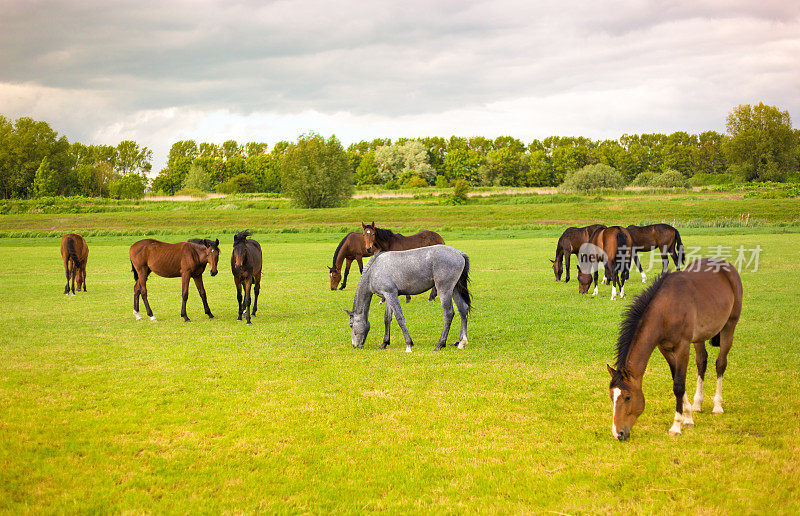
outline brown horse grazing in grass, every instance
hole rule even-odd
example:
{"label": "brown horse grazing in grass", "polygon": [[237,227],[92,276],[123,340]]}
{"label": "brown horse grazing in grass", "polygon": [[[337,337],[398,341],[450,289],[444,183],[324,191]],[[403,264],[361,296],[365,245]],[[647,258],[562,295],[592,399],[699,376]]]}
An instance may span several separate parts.
{"label": "brown horse grazing in grass", "polygon": [[612,287],[611,301],[616,299],[616,287],[620,286],[620,298],[625,298],[624,285],[629,273],[632,250],[632,239],[626,229],[619,226],[611,226],[612,227],[598,229],[591,236],[589,242],[581,246],[579,253],[578,278],[579,286],[579,292],[583,294],[587,293],[593,279],[595,287],[592,296],[598,294],[598,276],[601,263],[604,268],[604,276],[611,279]]}
{"label": "brown horse grazing in grass", "polygon": [[[650,357],[657,346],[670,366],[677,409],[669,434],[680,435],[682,426],[693,426],[692,411],[700,412],[703,399],[702,389],[708,355],[705,346],[707,340],[720,349],[716,362],[717,384],[713,413],[722,414],[722,379],[727,366],[727,356],[733,342],[733,336],[742,308],[742,284],[738,272],[729,262],[722,260],[700,259],[689,264],[684,272],[664,273],[634,301],[624,314],[617,346],[616,369],[606,366],[612,378],[609,387],[613,410],[612,437],[622,440],[629,438],[631,428],[644,410],[645,402],[642,389],[643,376]],[[689,404],[685,386],[691,344],[695,347],[698,375],[698,383],[693,406]]]}
{"label": "brown horse grazing in grass", "polygon": [[[352,262],[356,260],[358,264],[360,273],[363,273],[363,265],[362,258],[372,256],[374,253],[366,251],[365,239],[363,233],[351,232],[341,240],[334,253],[332,267],[329,267],[330,281],[330,289],[335,291],[341,280],[340,291],[346,287],[347,279]],[[342,266],[346,259],[347,260],[344,275],[341,272]]]}
{"label": "brown horse grazing in grass", "polygon": [[[86,267],[88,256],[88,245],[83,237],[74,233],[68,233],[62,237],[60,245],[60,251],[62,256],[66,277],[65,295],[75,295],[75,286],[77,281],[78,290],[82,290],[86,293]],[[70,281],[72,281],[72,285],[70,289]]]}
{"label": "brown horse grazing in grass", "polygon": [[[250,232],[246,230],[235,234],[231,262],[231,267],[237,291],[238,309],[238,320],[242,320],[243,311],[249,326],[251,322],[250,306],[251,302],[251,288],[254,284],[255,296],[253,303],[252,317],[256,315],[262,268],[262,254],[260,245],[257,241],[248,239]],[[244,301],[242,295],[242,286],[245,292]]]}
{"label": "brown horse grazing in grass", "polygon": [[566,272],[565,283],[570,280],[570,258],[572,254],[578,255],[580,247],[589,240],[591,236],[596,230],[606,228],[606,226],[601,224],[595,224],[581,228],[573,227],[567,228],[558,240],[556,250],[555,260],[550,260],[552,264],[555,277],[555,281],[560,281],[563,273]]}
{"label": "brown horse grazing in grass", "polygon": [[219,253],[219,240],[212,241],[206,238],[202,244],[187,242],[173,244],[161,242],[153,239],[145,239],[132,244],[129,254],[135,281],[134,290],[134,315],[138,321],[142,318],[139,313],[139,295],[143,299],[147,313],[151,320],[156,321],[148,301],[146,283],[151,271],[162,277],[182,277],[182,306],[181,315],[186,322],[190,321],[186,312],[188,294],[189,280],[193,278],[204,305],[205,312],[210,318],[214,318],[207,303],[206,292],[201,278],[207,264],[211,266],[211,276],[216,276]]}
{"label": "brown horse grazing in grass", "polygon": [[[370,225],[366,225],[362,222],[363,234],[365,241],[365,247],[368,252],[374,252],[375,249],[382,251],[397,251],[408,250],[440,244],[445,245],[443,238],[437,233],[429,230],[424,230],[407,237],[401,234],[393,232],[387,229],[377,228],[374,221]],[[436,287],[432,287],[428,301],[434,300],[437,295]],[[406,302],[409,302],[411,296],[406,296]]]}
{"label": "brown horse grazing in grass", "polygon": [[684,248],[678,230],[670,225],[661,223],[645,226],[630,225],[626,228],[631,236],[635,250],[633,257],[636,265],[642,276],[642,282],[646,282],[646,277],[639,260],[638,253],[660,250],[662,259],[662,273],[667,272],[669,261],[668,254],[671,255],[678,271],[680,271],[684,258]]}

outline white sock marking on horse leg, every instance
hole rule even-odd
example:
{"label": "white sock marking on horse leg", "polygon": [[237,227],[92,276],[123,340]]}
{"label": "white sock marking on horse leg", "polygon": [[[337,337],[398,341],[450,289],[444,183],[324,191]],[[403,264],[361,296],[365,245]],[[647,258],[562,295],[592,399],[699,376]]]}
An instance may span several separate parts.
{"label": "white sock marking on horse leg", "polygon": [[642,281],[643,283],[647,281],[647,277],[645,273],[643,271],[641,274]]}
{"label": "white sock marking on horse leg", "polygon": [[715,395],[713,399],[714,405],[712,412],[714,414],[720,414],[724,412],[722,406],[723,397],[722,396],[722,377],[717,378],[717,387]]}
{"label": "white sock marking on horse leg", "polygon": [[599,286],[595,286],[594,290],[592,294],[593,297],[597,295],[599,290],[598,287]]}
{"label": "white sock marking on horse leg", "polygon": [[134,310],[133,313],[137,321],[142,319],[142,317],[139,313],[138,311]]}
{"label": "white sock marking on horse leg", "polygon": [[703,399],[703,379],[698,376],[696,392],[694,396],[694,403],[692,409],[695,412],[701,412]]}
{"label": "white sock marking on horse leg", "polygon": [[621,299],[625,297],[624,284],[621,288],[620,293],[620,297]]}
{"label": "white sock marking on horse leg", "polygon": [[612,287],[611,300],[615,300],[616,298],[616,288],[613,284]]}
{"label": "white sock marking on horse leg", "polygon": [[409,345],[407,345],[406,350],[407,353],[411,353],[412,351],[412,347]]}
{"label": "white sock marking on horse leg", "polygon": [[151,321],[155,321],[157,320],[155,316],[156,315],[152,315],[151,317],[150,315],[150,319]]}
{"label": "white sock marking on horse leg", "polygon": [[692,415],[692,408],[689,402],[688,397],[685,393],[683,399],[683,426],[694,426]]}
{"label": "white sock marking on horse leg", "polygon": [[464,349],[468,342],[467,338],[465,335],[460,341],[457,347],[459,348],[457,349]]}
{"label": "white sock marking on horse leg", "polygon": [[681,435],[681,424],[684,418],[680,414],[676,412],[674,417],[674,421],[669,431],[669,435]]}

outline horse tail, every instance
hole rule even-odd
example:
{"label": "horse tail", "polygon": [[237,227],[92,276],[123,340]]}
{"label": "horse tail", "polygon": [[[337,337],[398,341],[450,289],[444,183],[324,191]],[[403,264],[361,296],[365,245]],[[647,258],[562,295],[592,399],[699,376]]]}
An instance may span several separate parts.
{"label": "horse tail", "polygon": [[472,302],[471,295],[468,288],[470,263],[468,255],[461,253],[465,260],[465,264],[461,274],[456,284],[455,289],[461,296],[464,300],[468,308],[468,312],[471,312],[472,306]]}
{"label": "horse tail", "polygon": [[138,281],[138,275],[132,261],[131,262],[131,269],[133,273],[134,279],[136,281]]}
{"label": "horse tail", "polygon": [[[628,243],[622,230],[618,230],[616,235],[617,247],[617,256],[621,258],[621,263],[617,264],[616,269],[620,271],[622,281],[627,280],[627,271],[629,266],[629,262],[632,257],[632,249],[628,250]],[[627,261],[625,255],[625,254],[630,250],[631,256]]]}
{"label": "horse tail", "polygon": [[711,342],[711,346],[716,347],[720,347],[720,333],[719,333],[712,337]]}
{"label": "horse tail", "polygon": [[75,247],[74,241],[72,237],[69,237],[67,240],[66,245],[69,257],[73,263],[73,268],[76,270],[80,268],[80,261],[76,252]]}
{"label": "horse tail", "polygon": [[675,229],[675,237],[676,235],[675,244],[675,249],[677,253],[678,258],[678,262],[676,265],[679,270],[684,263],[685,257],[684,251],[684,247],[679,233],[677,229]]}

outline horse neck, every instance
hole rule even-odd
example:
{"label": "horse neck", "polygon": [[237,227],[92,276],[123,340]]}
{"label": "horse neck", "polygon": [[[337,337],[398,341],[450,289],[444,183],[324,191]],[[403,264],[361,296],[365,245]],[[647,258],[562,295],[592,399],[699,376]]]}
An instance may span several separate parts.
{"label": "horse neck", "polygon": [[356,290],[354,299],[353,312],[356,313],[364,313],[365,315],[368,313],[372,297],[372,292],[369,285],[370,281],[371,271],[370,263],[364,270],[358,283]]}
{"label": "horse neck", "polygon": [[556,250],[555,261],[559,263],[563,261],[564,251],[560,241],[557,245]]}
{"label": "horse neck", "polygon": [[348,246],[347,242],[340,247],[334,260],[333,268],[341,273],[342,266],[347,254],[345,250]]}
{"label": "horse neck", "polygon": [[640,383],[646,369],[648,361],[656,347],[659,339],[659,335],[653,335],[656,331],[652,325],[647,325],[643,320],[638,330],[635,335],[626,359],[625,366],[626,370],[630,373],[633,378],[637,379]]}

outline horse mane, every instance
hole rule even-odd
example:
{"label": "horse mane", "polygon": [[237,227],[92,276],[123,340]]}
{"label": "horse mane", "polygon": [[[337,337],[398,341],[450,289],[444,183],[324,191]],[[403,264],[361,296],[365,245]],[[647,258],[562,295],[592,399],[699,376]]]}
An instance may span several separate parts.
{"label": "horse mane", "polygon": [[623,313],[623,319],[620,325],[620,332],[617,343],[616,359],[615,364],[618,372],[623,371],[632,344],[640,323],[650,303],[664,282],[672,273],[664,273],[659,276],[654,283],[637,296],[631,304]]}
{"label": "horse mane", "polygon": [[376,234],[376,238],[381,241],[388,242],[396,234],[388,229],[379,228],[375,227]]}
{"label": "horse mane", "polygon": [[352,232],[346,235],[346,236],[342,238],[335,251],[334,252],[333,256],[332,267],[335,267],[337,257],[339,252],[343,246],[345,242],[350,235],[355,234]]}
{"label": "horse mane", "polygon": [[239,232],[234,236],[234,246],[245,242],[248,236],[252,236],[248,229],[243,231]]}

